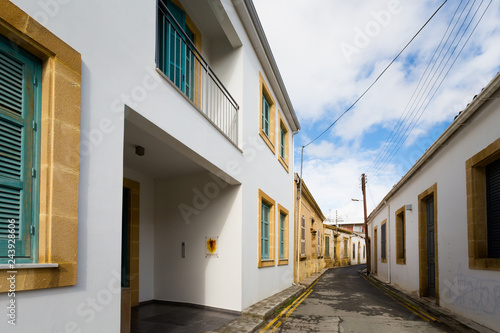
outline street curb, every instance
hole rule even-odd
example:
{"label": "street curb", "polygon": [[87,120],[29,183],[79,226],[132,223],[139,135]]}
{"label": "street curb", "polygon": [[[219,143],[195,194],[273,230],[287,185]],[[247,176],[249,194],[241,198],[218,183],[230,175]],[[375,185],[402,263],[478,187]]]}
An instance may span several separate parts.
{"label": "street curb", "polygon": [[367,276],[364,272],[359,272],[365,277],[381,287],[403,299],[403,300],[416,307],[422,309],[456,332],[467,333],[471,332],[488,333],[494,333],[496,332],[473,321],[450,311],[419,297],[409,294],[402,290],[392,285],[390,285],[382,281],[375,276],[371,275]]}
{"label": "street curb", "polygon": [[[283,307],[296,298],[323,276],[323,275],[328,269],[327,267],[321,271],[312,275],[308,278],[286,289],[248,307],[242,311],[242,315],[226,324],[211,332],[202,332],[205,333],[253,333],[259,330],[267,320],[275,315],[277,310]],[[277,298],[279,301],[275,302]]]}

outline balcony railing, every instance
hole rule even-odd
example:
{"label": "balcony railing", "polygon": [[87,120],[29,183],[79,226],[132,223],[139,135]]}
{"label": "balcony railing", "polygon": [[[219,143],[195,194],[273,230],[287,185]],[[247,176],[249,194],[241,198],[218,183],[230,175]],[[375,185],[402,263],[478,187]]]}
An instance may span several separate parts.
{"label": "balcony railing", "polygon": [[184,22],[178,22],[166,5],[163,0],[159,0],[158,7],[157,53],[156,58],[157,66],[174,85],[193,103],[197,106],[206,117],[237,146],[238,138],[238,114],[239,106],[212,70],[207,62],[193,43],[193,34],[184,26]]}

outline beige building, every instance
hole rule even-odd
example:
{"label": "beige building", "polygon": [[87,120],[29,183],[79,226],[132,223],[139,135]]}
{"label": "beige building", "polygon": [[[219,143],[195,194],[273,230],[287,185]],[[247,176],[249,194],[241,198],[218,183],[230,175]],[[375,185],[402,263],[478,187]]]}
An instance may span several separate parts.
{"label": "beige building", "polygon": [[325,240],[324,263],[323,267],[333,267],[351,265],[351,239],[353,234],[351,231],[340,228],[335,226],[324,224],[323,227],[323,232]]}
{"label": "beige building", "polygon": [[323,224],[325,217],[311,193],[304,182],[299,177],[296,173],[295,178],[296,209],[295,230],[294,254],[295,258],[294,271],[294,282],[300,282],[313,274],[322,270],[325,266],[324,254],[325,248],[325,241]]}

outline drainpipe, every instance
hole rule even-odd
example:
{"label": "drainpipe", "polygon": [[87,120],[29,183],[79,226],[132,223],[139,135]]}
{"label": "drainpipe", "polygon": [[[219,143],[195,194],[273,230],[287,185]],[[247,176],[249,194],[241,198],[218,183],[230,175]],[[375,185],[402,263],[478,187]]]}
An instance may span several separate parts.
{"label": "drainpipe", "polygon": [[390,256],[391,251],[390,232],[390,221],[391,215],[390,208],[390,204],[385,199],[384,203],[387,207],[388,211],[386,227],[387,233],[386,243],[388,244],[387,247],[387,251],[388,275],[388,279],[387,283],[390,284],[391,282],[391,254]]}

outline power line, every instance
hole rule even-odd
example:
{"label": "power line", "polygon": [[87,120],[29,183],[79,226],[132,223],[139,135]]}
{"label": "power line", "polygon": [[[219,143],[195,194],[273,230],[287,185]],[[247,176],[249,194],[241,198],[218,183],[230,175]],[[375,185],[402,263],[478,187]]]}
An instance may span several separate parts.
{"label": "power line", "polygon": [[[416,93],[420,93],[422,88],[418,89],[422,84],[423,80],[432,64],[433,64],[431,71],[436,63],[434,59],[439,50],[441,49],[437,58],[441,55],[442,51],[447,43],[453,32],[454,28],[450,31],[450,34],[443,45],[443,42],[451,26],[460,7],[464,0],[462,0],[459,4],[452,17],[449,23],[447,28],[427,65],[425,70],[418,83],[416,88],[413,93],[398,121],[386,141],[388,143],[378,153],[371,167],[366,171],[370,172],[377,169],[377,168],[383,161],[388,152],[391,148],[390,143],[396,141],[398,136],[401,132],[399,131],[401,127],[405,123],[411,108],[409,108],[411,102],[414,98]],[[469,1],[462,12],[461,16],[470,1]],[[456,21],[458,22],[460,18]]]}
{"label": "power line", "polygon": [[411,43],[431,20],[444,5],[448,0],[445,0],[439,7],[425,23],[404,47],[396,56],[378,76],[372,84],[358,97],[352,105],[348,108],[332,123],[322,132],[315,138],[307,144],[303,146],[304,148],[308,146],[314,142],[327,132],[331,128],[349,111],[354,107],[357,103],[375,84],[380,78],[397,59]]}
{"label": "power line", "polygon": [[[481,1],[481,4],[476,9],[474,14],[461,35],[457,44],[453,46],[453,50],[444,64],[431,87],[426,93],[426,97],[422,100],[422,95],[419,99],[418,111],[413,111],[411,120],[405,127],[401,135],[399,135],[398,140],[384,159],[375,170],[375,178],[380,172],[391,161],[408,138],[439,89],[456,62],[465,47],[490,6],[492,1],[487,6],[471,32],[443,76],[441,76],[455,52],[458,48],[463,38],[469,29],[484,1]],[[465,19],[452,42],[448,48],[445,58],[466,22],[469,15],[473,7],[471,7]],[[431,82],[436,74],[436,73],[444,60],[444,58],[440,60],[440,64],[434,73]]]}

